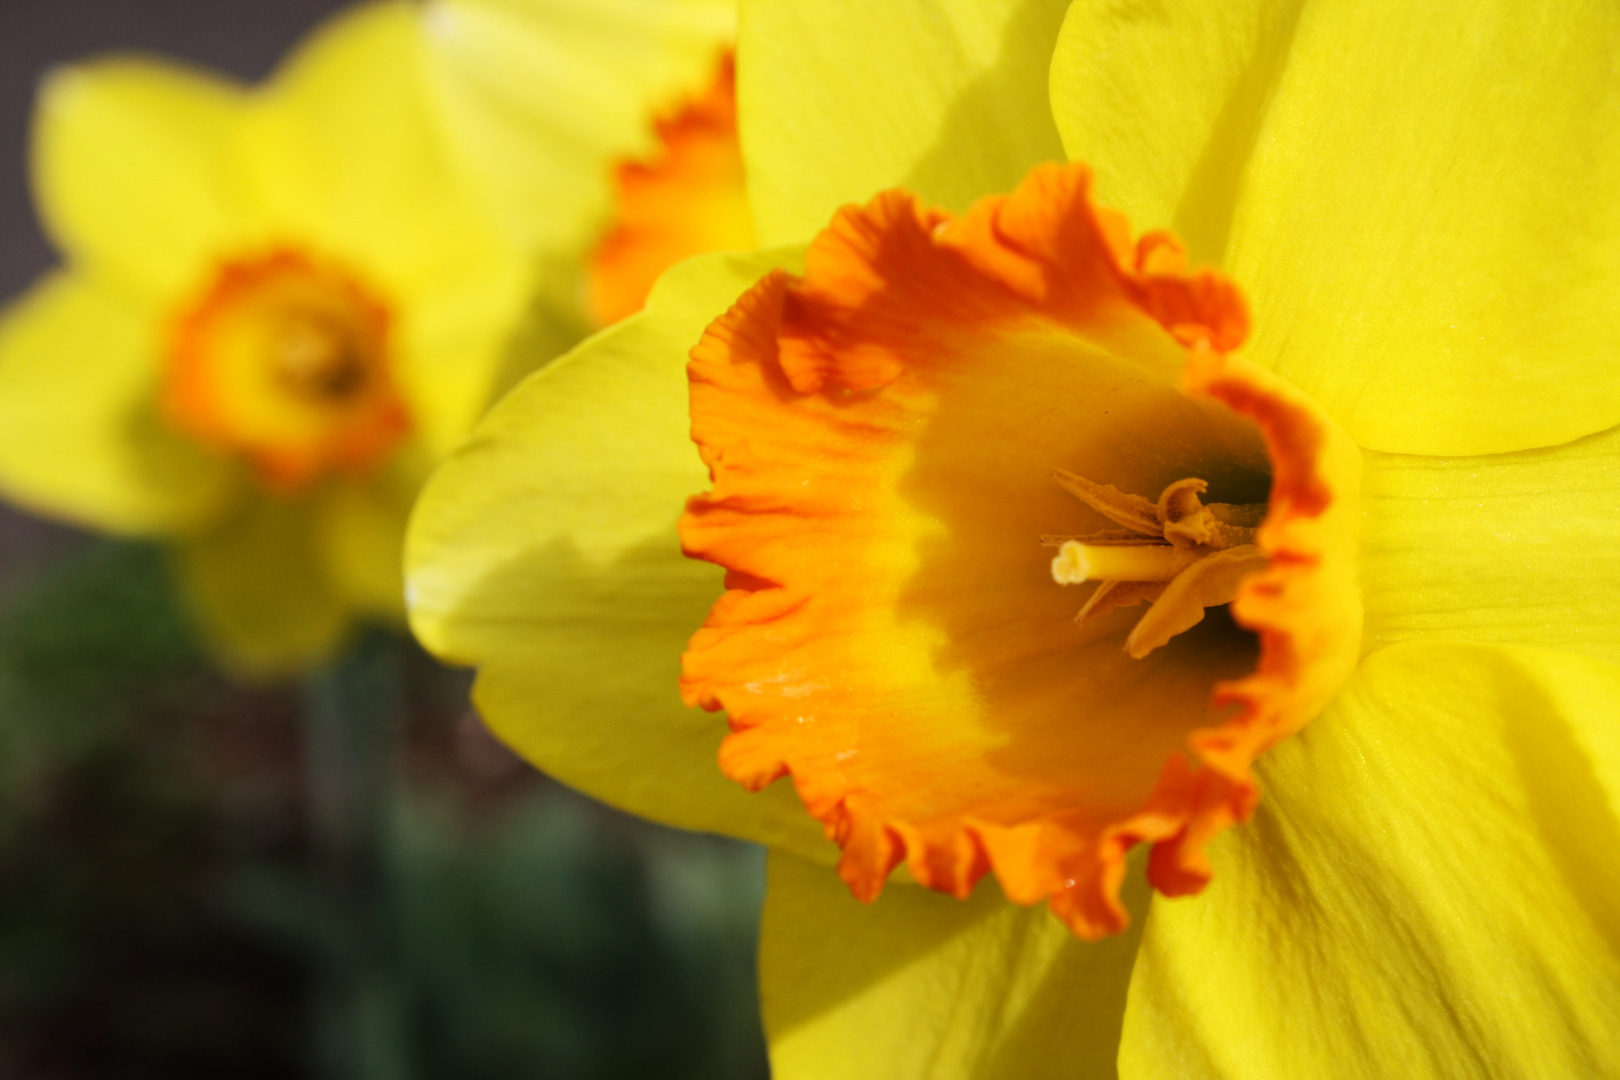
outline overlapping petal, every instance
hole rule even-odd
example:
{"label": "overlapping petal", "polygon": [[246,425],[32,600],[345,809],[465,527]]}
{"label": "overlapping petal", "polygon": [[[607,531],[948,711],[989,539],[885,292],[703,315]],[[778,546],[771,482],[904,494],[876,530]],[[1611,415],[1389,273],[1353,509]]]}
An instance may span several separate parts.
{"label": "overlapping petal", "polygon": [[133,59],[113,59],[57,70],[42,85],[32,144],[33,182],[41,215],[54,241],[76,265],[137,298],[167,301],[199,284],[207,254],[235,242],[241,231],[241,193],[229,166],[229,151],[246,96],[242,89],[224,80],[169,64]]}
{"label": "overlapping petal", "polygon": [[681,648],[721,589],[718,572],[681,556],[674,528],[683,499],[703,486],[703,469],[687,437],[686,355],[707,320],[758,275],[794,258],[718,256],[695,260],[667,276],[645,310],[535,375],[507,397],[429,483],[414,514],[406,553],[413,628],[428,647],[450,661],[478,663],[477,703],[493,730],[548,773],[627,809],[674,824],[731,833],[828,860],[830,847],[787,790],[751,798],[715,770],[714,757],[722,732],[706,714],[682,707],[676,687]]}
{"label": "overlapping petal", "polygon": [[1611,60],[1620,48],[1620,13],[1601,0],[1551,7],[1505,0],[1474,4],[1223,2],[1179,6],[1164,17],[1090,0],[1072,6],[1053,64],[1052,101],[1070,155],[1102,164],[1100,191],[1149,225],[1172,225],[1198,256],[1216,262],[1242,282],[1253,300],[1256,332],[1246,354],[1309,392],[1363,447],[1399,453],[1478,454],[1552,445],[1609,428],[1620,420],[1620,383],[1612,309],[1620,274],[1620,83]]}
{"label": "overlapping petal", "polygon": [[1411,639],[1445,639],[1554,647],[1620,662],[1620,428],[1560,446],[1510,454],[1460,458],[1366,454],[1363,497],[1367,515],[1363,542],[1367,650]]}
{"label": "overlapping petal", "polygon": [[1259,765],[1269,795],[1252,823],[1215,844],[1221,877],[1197,902],[1155,903],[1137,961],[1120,1053],[1122,1078],[1324,1079],[1400,1076],[1490,1077],[1601,1076],[1620,1070],[1620,873],[1612,856],[1620,833],[1620,667],[1608,661],[1538,648],[1413,642],[1373,653],[1325,715]]}
{"label": "overlapping petal", "polygon": [[1066,3],[1056,0],[891,0],[878,4],[849,0],[819,0],[809,3],[744,0],[739,33],[742,141],[750,179],[750,197],[762,244],[801,242],[818,232],[842,203],[863,202],[882,189],[903,185],[929,201],[960,213],[976,198],[1013,188],[1034,164],[1063,158],[1047,99],[1047,72]]}
{"label": "overlapping petal", "polygon": [[[1112,1080],[1138,930],[1094,944],[1077,940],[1044,913],[1010,905],[988,881],[964,902],[909,886],[894,887],[871,905],[860,904],[826,868],[783,854],[772,854],[760,952],[761,993],[774,1077],[783,1080],[967,1080],[1000,1077]],[[1126,903],[1139,918],[1147,911],[1148,892],[1139,874],[1127,890]]]}
{"label": "overlapping petal", "polygon": [[200,630],[222,663],[241,676],[254,679],[283,677],[298,672],[335,652],[350,627],[348,610],[329,583],[315,515],[309,505],[265,495],[248,496],[229,518],[200,536],[180,540],[175,546],[174,559],[179,585]]}
{"label": "overlapping petal", "polygon": [[227,505],[238,471],[228,463],[169,430],[159,417],[155,400],[157,333],[139,305],[104,285],[94,285],[74,275],[58,274],[48,277],[6,311],[0,329],[0,476],[10,496],[31,507],[93,527],[134,534],[195,532],[215,519]]}

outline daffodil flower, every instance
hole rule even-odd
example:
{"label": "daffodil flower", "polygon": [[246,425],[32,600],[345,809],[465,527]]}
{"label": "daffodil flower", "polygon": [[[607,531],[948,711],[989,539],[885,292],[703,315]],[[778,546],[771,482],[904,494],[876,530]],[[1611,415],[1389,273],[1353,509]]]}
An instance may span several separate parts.
{"label": "daffodil flower", "polygon": [[[0,330],[0,486],[24,505],[94,527],[173,541],[180,579],[207,638],[231,667],[252,674],[284,674],[330,655],[355,619],[396,620],[403,614],[399,562],[406,515],[428,467],[462,437],[494,393],[578,340],[587,327],[577,295],[611,209],[611,169],[619,158],[647,152],[654,112],[700,84],[731,37],[731,4],[632,3],[604,11],[563,4],[445,0],[366,6],[322,29],[265,85],[252,90],[168,63],[120,58],[61,69],[42,88],[33,151],[39,209],[67,262],[9,310]],[[483,167],[496,152],[523,184],[521,208]],[[513,115],[505,96],[545,90],[539,115]],[[617,40],[614,64],[592,63]]]}
{"label": "daffodil flower", "polygon": [[[428,0],[422,10],[432,56],[434,98],[463,172],[486,199],[503,225],[547,270],[559,304],[574,304],[583,290],[587,314],[601,325],[637,310],[658,274],[685,257],[709,251],[752,248],[752,225],[742,185],[729,48],[735,36],[736,0]],[[584,290],[575,274],[557,268],[588,266]]]}
{"label": "daffodil flower", "polygon": [[597,322],[603,326],[640,310],[659,275],[684,259],[713,251],[750,250],[755,246],[736,119],[734,60],[729,53],[722,57],[707,90],[655,124],[661,145],[656,159],[648,162],[632,160],[620,164],[615,177],[615,221],[592,257],[589,281],[589,306]]}
{"label": "daffodil flower", "polygon": [[0,326],[0,482],[9,496],[32,508],[100,529],[172,541],[181,584],[208,639],[232,667],[260,675],[291,671],[329,655],[356,617],[398,618],[403,611],[397,566],[406,515],[426,469],[463,435],[483,409],[526,299],[529,268],[455,172],[425,91],[425,59],[416,9],[394,2],[363,8],[323,28],[262,87],[251,89],[167,62],[116,57],[56,70],[40,90],[32,153],[37,205],[66,262],[10,308]]}
{"label": "daffodil flower", "polygon": [[[772,846],[760,971],[775,1074],[784,1077],[1258,1077],[1602,1075],[1620,1068],[1620,879],[1608,850],[1620,836],[1620,519],[1613,507],[1620,413],[1611,295],[1620,279],[1620,89],[1612,65],[1620,27],[1600,4],[1558,10],[1504,0],[1471,8],[1207,3],[1165,14],[1121,6],[920,1],[880,6],[763,3],[744,8],[739,53],[742,148],[764,254],[698,259],[665,276],[646,309],[520,386],[428,485],[408,542],[414,626],[433,650],[479,667],[478,701],[491,725],[545,770],[639,813]],[[671,701],[681,651],[688,700],[727,711],[730,730]]]}

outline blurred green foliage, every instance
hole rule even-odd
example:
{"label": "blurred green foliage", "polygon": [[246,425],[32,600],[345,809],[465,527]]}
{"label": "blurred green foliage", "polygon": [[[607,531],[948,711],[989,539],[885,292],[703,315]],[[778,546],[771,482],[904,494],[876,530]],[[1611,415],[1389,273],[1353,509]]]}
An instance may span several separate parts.
{"label": "blurred green foliage", "polygon": [[766,1075],[753,978],[753,947],[764,873],[758,851],[728,841],[660,829],[609,811],[509,760],[465,713],[465,676],[445,671],[396,638],[407,713],[385,772],[371,875],[361,907],[314,870],[301,700],[294,688],[235,688],[210,672],[171,597],[162,554],[144,545],[104,542],[84,546],[0,609],[0,1077],[137,1077],[576,1078],[594,1080],[641,1077],[755,1080]]}

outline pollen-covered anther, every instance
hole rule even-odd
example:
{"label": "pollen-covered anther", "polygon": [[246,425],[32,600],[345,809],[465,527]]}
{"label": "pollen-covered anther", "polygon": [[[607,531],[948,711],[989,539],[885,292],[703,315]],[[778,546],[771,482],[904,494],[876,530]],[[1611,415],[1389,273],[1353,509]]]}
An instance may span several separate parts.
{"label": "pollen-covered anther", "polygon": [[1199,478],[1185,478],[1165,487],[1156,503],[1060,469],[1052,474],[1059,485],[1122,528],[1075,538],[1046,538],[1061,545],[1051,565],[1053,580],[1062,585],[1098,582],[1098,586],[1075,618],[1082,624],[1116,609],[1146,603],[1151,605],[1127,638],[1125,649],[1138,660],[1203,620],[1205,608],[1231,603],[1244,579],[1266,568],[1268,558],[1255,543],[1256,528],[1264,517],[1264,504],[1204,504],[1199,497],[1209,486]]}

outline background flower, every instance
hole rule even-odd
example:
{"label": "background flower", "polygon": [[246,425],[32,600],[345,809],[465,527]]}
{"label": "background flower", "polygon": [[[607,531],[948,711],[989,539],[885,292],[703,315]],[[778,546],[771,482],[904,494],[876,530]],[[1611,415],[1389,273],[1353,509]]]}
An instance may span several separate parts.
{"label": "background flower", "polygon": [[734,39],[736,0],[428,0],[422,9],[431,44],[434,98],[462,168],[495,208],[505,230],[531,249],[563,251],[593,247],[612,214],[611,188],[603,182],[617,161],[652,156],[659,146],[651,118],[678,105],[708,84],[720,53]]}
{"label": "background flower", "polygon": [[[397,741],[373,737],[378,757],[335,775],[312,741],[296,687],[231,685],[198,656],[168,589],[162,551],[138,540],[96,540],[0,508],[0,876],[9,883],[0,915],[0,1070],[8,1073],[274,1076],[375,1074],[378,1064],[433,1076],[763,1076],[751,960],[763,867],[759,853],[712,837],[683,836],[626,818],[549,783],[491,741],[465,703],[465,682],[389,635],[366,634],[356,672],[375,697],[363,720],[396,709]],[[21,120],[45,63],[114,43],[158,48],[258,76],[320,3],[289,0],[270,9],[169,0],[131,5],[103,0],[66,0],[0,11],[0,52],[11,75],[0,108],[15,163],[22,161]],[[356,790],[369,794],[375,836],[354,838],[373,868],[361,1009],[333,973],[353,973],[352,889],[333,890],[308,863],[330,866],[332,812],[354,808]],[[27,209],[17,166],[6,178],[8,292],[47,262],[13,224]],[[310,699],[339,679],[317,674]]]}
{"label": "background flower", "polygon": [[[33,152],[42,215],[69,262],[11,309],[0,332],[0,476],[23,503],[109,530],[174,539],[181,583],[211,641],[233,665],[262,674],[290,669],[330,653],[356,616],[397,617],[400,600],[395,564],[405,515],[427,463],[447,450],[484,407],[525,300],[529,268],[455,176],[423,96],[420,35],[410,5],[385,4],[362,9],[325,29],[258,92],[169,64],[116,59],[59,71],[43,89]],[[373,354],[380,367],[354,394],[398,393],[403,413],[401,430],[361,461],[314,463],[295,483],[277,482],[252,455],[199,433],[199,417],[176,403],[177,353],[193,346],[216,372],[241,355],[251,367],[273,367],[294,354],[288,317],[319,310],[328,363]],[[202,410],[240,434],[248,423],[228,409],[279,394],[293,411],[312,398],[304,391],[231,384]],[[323,400],[272,424],[274,439],[297,441],[305,413],[318,428],[345,428],[353,392],[329,409]],[[239,298],[220,298],[216,284],[228,273],[257,275]],[[356,334],[353,293],[377,309],[377,330]],[[223,310],[218,328],[187,326],[211,306]],[[276,257],[298,265],[282,273],[266,269]]]}
{"label": "background flower", "polygon": [[398,561],[404,518],[428,465],[451,447],[496,393],[585,334],[584,268],[613,218],[611,168],[622,156],[650,151],[654,115],[709,79],[730,34],[730,4],[635,3],[618,7],[446,0],[426,7],[394,2],[368,6],[330,25],[258,91],[157,61],[111,60],[58,72],[42,94],[33,155],[41,210],[69,265],[14,308],[0,333],[0,371],[9,437],[0,436],[0,479],[27,505],[112,531],[174,540],[180,579],[207,637],[236,670],[275,675],[331,655],[356,619],[397,620],[401,610]]}

